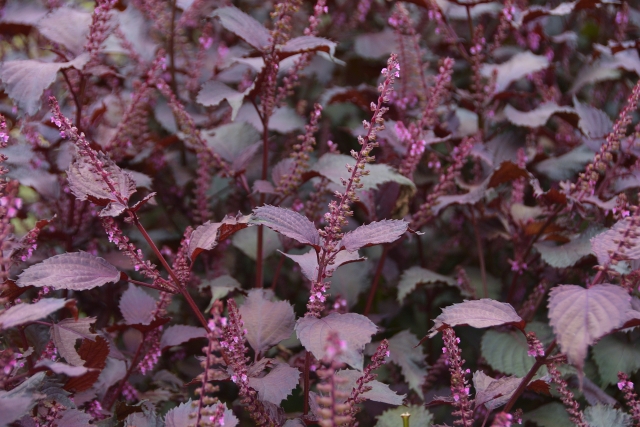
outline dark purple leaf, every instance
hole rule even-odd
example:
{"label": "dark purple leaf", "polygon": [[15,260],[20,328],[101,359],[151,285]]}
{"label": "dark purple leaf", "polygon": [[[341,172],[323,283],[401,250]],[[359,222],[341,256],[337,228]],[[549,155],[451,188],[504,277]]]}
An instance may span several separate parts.
{"label": "dark purple leaf", "polygon": [[361,226],[345,234],[340,243],[340,247],[350,252],[356,251],[363,247],[386,243],[390,243],[398,239],[407,231],[408,223],[403,220],[382,220]]}
{"label": "dark purple leaf", "polygon": [[96,425],[91,423],[94,419],[92,415],[77,409],[65,409],[57,420],[58,425],[68,427],[90,427]]}
{"label": "dark purple leaf", "polygon": [[49,370],[55,373],[62,374],[72,377],[80,376],[83,375],[89,371],[89,368],[81,366],[75,366],[49,360],[42,360],[35,365],[36,368],[40,367],[44,367]]}
{"label": "dark purple leaf", "polygon": [[233,217],[229,215],[221,222],[213,223],[209,221],[195,229],[191,236],[189,246],[189,256],[193,262],[199,253],[205,250],[210,250],[217,246],[219,241],[224,241],[237,231],[245,228],[249,226],[249,221],[250,217],[240,215]]}
{"label": "dark purple leaf", "polygon": [[429,330],[429,337],[435,336],[440,329],[446,325],[451,327],[459,325],[467,325],[477,328],[483,328],[508,324],[519,324],[522,320],[513,307],[509,304],[485,298],[473,301],[467,301],[444,308],[439,316],[434,321],[435,325]]}
{"label": "dark purple leaf", "polygon": [[204,328],[185,325],[173,325],[164,330],[160,343],[160,348],[162,349],[166,347],[179,345],[192,339],[202,338],[206,338],[206,331]]}
{"label": "dark purple leaf", "polygon": [[213,17],[218,17],[223,27],[235,34],[257,49],[262,50],[269,46],[271,38],[268,30],[259,22],[239,9],[233,6],[227,6],[215,10],[211,15]]}
{"label": "dark purple leaf", "polygon": [[279,363],[266,375],[259,378],[253,377],[249,378],[249,386],[258,392],[260,400],[272,403],[276,405],[280,405],[282,401],[287,398],[298,385],[299,382],[300,372],[297,368],[292,367],[285,363]]}
{"label": "dark purple leaf", "polygon": [[102,258],[94,256],[86,252],[74,252],[54,256],[30,267],[21,274],[16,282],[18,286],[50,287],[55,289],[86,290],[112,282],[117,282],[120,278],[120,273],[117,269]]}
{"label": "dark purple leaf", "polygon": [[[318,254],[313,250],[311,250],[304,254],[297,255],[284,253],[282,254],[295,261],[299,265],[304,276],[311,281],[317,280],[318,270]],[[337,254],[333,263],[326,268],[326,272],[330,277],[336,269],[340,266],[348,263],[362,261],[366,259],[364,257],[360,257],[357,251],[350,252],[346,251],[340,251]]]}
{"label": "dark purple leaf", "polygon": [[73,8],[64,6],[54,10],[39,21],[37,27],[40,33],[53,42],[65,47],[75,55],[79,55],[83,51],[86,41],[92,19],[90,13]]}
{"label": "dark purple leaf", "polygon": [[300,318],[297,322],[295,328],[298,337],[304,347],[318,359],[322,359],[325,355],[325,351],[328,335],[333,332],[337,333],[340,340],[347,342],[347,347],[341,356],[335,358],[339,361],[345,363],[359,370],[363,369],[363,350],[365,345],[371,341],[371,336],[377,332],[377,326],[366,317],[355,313],[342,314],[334,312],[323,318],[307,317]]}
{"label": "dark purple leaf", "polygon": [[154,319],[157,306],[156,300],[139,287],[129,284],[128,289],[123,293],[119,303],[119,307],[127,325],[134,325],[138,324],[145,325],[149,325]]}
{"label": "dark purple leaf", "polygon": [[549,102],[539,106],[533,110],[526,112],[519,111],[510,105],[507,105],[504,111],[506,118],[512,123],[518,126],[533,128],[541,127],[545,125],[548,120],[552,115],[561,113],[564,114],[576,114],[575,110],[570,107],[560,106],[553,102]]}
{"label": "dark purple leaf", "polygon": [[[611,252],[616,253],[616,260],[633,260],[640,259],[640,239],[635,232],[629,233],[633,225],[633,221],[631,217],[627,217],[614,224],[612,228],[596,236],[591,239],[591,249],[598,259],[598,263],[603,266],[611,264]],[[619,244],[625,240],[628,244],[623,247]]]}
{"label": "dark purple leaf", "polygon": [[627,314],[631,309],[630,297],[626,290],[619,286],[608,284],[599,284],[588,288],[572,285],[561,285],[552,289],[549,296],[549,319],[556,335],[562,352],[566,354],[569,362],[582,369],[587,352],[588,347],[612,330],[621,327],[627,319]]}
{"label": "dark purple leaf", "polygon": [[263,225],[285,236],[304,244],[308,244],[317,249],[320,244],[320,237],[318,231],[313,223],[303,215],[288,209],[267,205],[255,209],[250,222],[255,225]]}
{"label": "dark purple leaf", "polygon": [[[106,205],[110,202],[116,202],[113,206],[107,208],[106,211],[115,213],[117,211],[124,208],[118,201],[116,196],[99,174],[95,172],[93,166],[88,163],[84,157],[79,157],[71,164],[67,174],[70,188],[73,194],[80,200],[90,200],[95,203],[101,205]],[[119,168],[116,164],[103,153],[98,153],[98,158],[104,165],[104,169],[108,174],[114,186],[115,190],[124,200],[128,200],[131,195],[136,192],[136,183],[132,176],[128,173]],[[105,214],[101,214],[101,216],[114,216]]]}
{"label": "dark purple leaf", "polygon": [[267,290],[258,289],[250,291],[246,300],[239,310],[247,331],[247,340],[256,353],[262,354],[267,350],[281,341],[290,337],[293,331],[295,323],[295,316],[292,305],[285,301],[274,302],[270,300],[274,293]]}
{"label": "dark purple leaf", "polygon": [[53,63],[34,60],[20,60],[8,61],[0,66],[0,78],[9,97],[17,103],[19,107],[29,115],[34,115],[38,110],[40,106],[40,100],[43,93],[56,79],[58,71],[62,69],[71,68],[81,69],[89,61],[89,54],[83,54],[68,62]]}
{"label": "dark purple leaf", "polygon": [[475,403],[476,407],[483,405],[488,409],[492,411],[507,403],[522,381],[522,378],[512,377],[504,377],[497,379],[488,376],[482,371],[476,371],[473,376],[473,382],[476,392]]}
{"label": "dark purple leaf", "polygon": [[301,36],[289,40],[284,45],[279,47],[278,50],[280,57],[306,52],[315,51],[323,51],[327,53],[332,57],[333,57],[335,51],[336,43],[323,38],[311,36]]}
{"label": "dark purple leaf", "polygon": [[44,298],[34,303],[24,303],[15,305],[3,311],[0,315],[0,330],[7,329],[44,318],[57,311],[66,305],[67,300],[63,299],[48,298]]}
{"label": "dark purple leaf", "polygon": [[237,114],[243,103],[246,93],[239,92],[233,89],[221,82],[212,80],[205,83],[199,92],[196,99],[198,103],[208,107],[216,106],[220,104],[223,100],[227,100],[232,109],[231,120],[235,120]]}
{"label": "dark purple leaf", "polygon": [[573,100],[575,109],[580,118],[579,126],[584,135],[592,139],[601,139],[607,136],[613,129],[613,124],[610,118],[604,111],[578,101],[575,95]]}
{"label": "dark purple leaf", "polygon": [[53,325],[51,335],[53,340],[60,355],[70,364],[76,366],[81,366],[85,363],[80,357],[76,350],[75,346],[78,339],[85,339],[94,340],[97,335],[90,331],[91,324],[95,322],[96,317],[88,317],[76,320],[70,319],[65,319]]}
{"label": "dark purple leaf", "polygon": [[548,67],[550,63],[548,57],[541,55],[535,55],[529,51],[526,51],[515,55],[506,62],[499,65],[487,64],[483,65],[481,71],[482,75],[486,77],[491,77],[494,71],[497,71],[496,92],[499,93],[507,89],[511,83],[528,75],[544,69]]}

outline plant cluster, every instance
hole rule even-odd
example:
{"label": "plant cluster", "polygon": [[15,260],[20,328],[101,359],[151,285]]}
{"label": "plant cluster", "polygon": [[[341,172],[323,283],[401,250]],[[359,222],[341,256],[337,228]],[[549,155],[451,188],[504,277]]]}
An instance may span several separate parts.
{"label": "plant cluster", "polygon": [[502,0],[315,0],[236,1],[202,0],[6,0],[0,13],[0,427],[57,427],[410,426],[640,427],[640,332],[640,120],[640,10],[630,0]]}

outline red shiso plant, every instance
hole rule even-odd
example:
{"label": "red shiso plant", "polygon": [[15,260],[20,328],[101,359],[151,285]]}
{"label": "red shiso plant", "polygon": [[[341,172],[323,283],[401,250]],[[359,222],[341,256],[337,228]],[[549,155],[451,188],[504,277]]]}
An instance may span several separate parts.
{"label": "red shiso plant", "polygon": [[0,12],[0,427],[378,426],[439,426],[640,427],[638,387],[640,364],[640,179],[640,9],[631,1],[425,0],[208,1],[204,0],[6,0]]}

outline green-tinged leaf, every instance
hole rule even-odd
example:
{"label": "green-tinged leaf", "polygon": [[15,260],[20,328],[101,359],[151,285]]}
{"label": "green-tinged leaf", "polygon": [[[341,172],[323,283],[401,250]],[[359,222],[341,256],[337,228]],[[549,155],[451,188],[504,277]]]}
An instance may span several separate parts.
{"label": "green-tinged leaf", "polygon": [[254,126],[244,122],[234,122],[217,127],[211,131],[203,133],[203,136],[206,140],[209,147],[210,147],[224,159],[232,163],[238,159],[246,149],[250,147],[260,140],[260,135]]}
{"label": "green-tinged leaf", "polygon": [[506,105],[504,112],[507,119],[512,123],[518,126],[533,128],[541,127],[544,126],[551,116],[555,114],[570,114],[575,115],[576,113],[572,107],[560,106],[553,102],[549,102],[539,106],[533,110],[526,112],[519,111],[510,105]]}
{"label": "green-tinged leaf", "polygon": [[232,109],[231,120],[235,120],[237,114],[244,101],[244,98],[247,92],[239,92],[231,88],[222,82],[212,80],[205,83],[199,92],[196,99],[197,102],[205,106],[210,107],[219,105],[223,100],[227,100]]}
{"label": "green-tinged leaf", "polygon": [[477,328],[482,328],[507,324],[517,324],[523,321],[510,304],[508,304],[486,298],[473,301],[467,301],[444,308],[439,316],[434,321],[435,324],[428,333],[430,337],[435,336],[440,329],[446,325],[451,327],[461,325],[467,325]]}
{"label": "green-tinged leaf", "polygon": [[223,298],[230,292],[237,289],[241,289],[242,285],[238,281],[232,277],[228,275],[224,275],[212,280],[206,280],[202,282],[199,286],[200,291],[206,289],[204,288],[209,288],[212,295],[211,301],[208,307],[205,311],[208,312],[212,306],[215,301]]}
{"label": "green-tinged leaf", "polygon": [[602,385],[606,386],[610,384],[614,384],[618,382],[618,372],[622,372],[628,375],[635,373],[640,369],[640,342],[637,340],[630,342],[626,339],[617,335],[609,335],[602,338],[593,348],[593,356],[598,367],[598,371],[602,380]]}
{"label": "green-tinged leaf", "polygon": [[[318,270],[318,255],[315,250],[311,249],[306,253],[297,255],[284,253],[282,254],[285,256],[296,262],[299,266],[304,276],[311,281],[317,280]],[[326,272],[330,277],[336,269],[342,265],[365,260],[365,258],[359,256],[358,251],[349,252],[349,251],[345,250],[338,252],[333,263],[326,268]],[[332,279],[332,290],[335,290],[333,281]]]}
{"label": "green-tinged leaf", "polygon": [[0,66],[0,78],[9,97],[17,103],[19,107],[29,115],[33,115],[40,109],[40,99],[44,91],[56,80],[57,74],[61,69],[72,68],[81,69],[89,61],[89,55],[85,53],[68,62],[62,62],[54,63],[28,59],[29,60],[20,60],[8,61]]}
{"label": "green-tinged leaf", "polygon": [[586,164],[593,160],[594,154],[586,145],[581,145],[562,155],[544,160],[538,163],[535,167],[536,170],[554,181],[560,181],[573,178],[575,174],[583,170]]}
{"label": "green-tinged leaf", "polygon": [[398,301],[401,303],[407,295],[415,290],[418,284],[422,284],[443,283],[452,286],[456,286],[456,280],[454,279],[417,266],[413,266],[403,272],[398,285]]}
{"label": "green-tinged leaf", "polygon": [[422,398],[424,398],[422,388],[427,372],[426,367],[425,356],[423,352],[422,346],[418,345],[420,341],[416,336],[407,330],[405,330],[395,335],[388,340],[389,344],[389,352],[391,361],[399,366],[406,381],[412,389]]}
{"label": "green-tinged leaf", "polygon": [[120,310],[125,320],[127,325],[133,325],[138,324],[145,325],[149,325],[154,319],[157,308],[157,301],[141,288],[130,284],[120,299],[119,306]]}
{"label": "green-tinged leaf", "polygon": [[582,258],[592,253],[591,246],[591,239],[603,231],[600,227],[590,227],[582,233],[572,238],[570,242],[562,245],[557,245],[552,242],[544,241],[534,244],[535,249],[541,254],[541,258],[548,264],[553,267],[560,268],[565,268],[573,266]]}
{"label": "green-tinged leaf", "polygon": [[371,336],[377,332],[377,326],[366,317],[355,313],[342,314],[334,312],[323,318],[307,317],[300,318],[296,323],[295,330],[303,346],[318,359],[324,358],[328,335],[333,332],[338,333],[339,339],[346,342],[346,348],[341,355],[335,358],[361,371],[364,363],[363,352],[364,346],[371,341]]}
{"label": "green-tinged leaf", "polygon": [[[370,282],[369,279],[373,264],[370,260],[364,259],[364,262],[351,262],[344,264],[339,268],[335,270],[331,279],[331,292],[332,296],[340,296],[346,300],[349,307],[353,307],[358,301],[358,297]],[[357,258],[359,260],[364,258]]]}
{"label": "green-tinged leaf", "polygon": [[165,329],[163,332],[160,344],[161,349],[166,347],[179,345],[192,339],[203,338],[207,337],[205,328],[186,325],[172,325]]}
{"label": "green-tinged leaf", "polygon": [[529,51],[515,54],[511,59],[500,65],[486,64],[481,67],[481,74],[485,77],[489,78],[493,75],[494,71],[497,72],[496,89],[497,93],[502,92],[507,89],[511,83],[524,77],[529,74],[539,71],[548,67],[550,63],[548,57],[541,55],[535,55]]}
{"label": "green-tinged leaf", "polygon": [[247,298],[244,303],[239,309],[240,314],[247,330],[247,340],[256,353],[262,353],[283,340],[289,338],[293,331],[296,317],[290,303],[285,301],[280,301],[274,302],[270,299],[273,298],[273,291],[262,289],[255,289],[250,291]]}
{"label": "green-tinged leaf", "polygon": [[585,420],[590,427],[629,427],[632,425],[633,421],[631,417],[623,411],[607,405],[598,404],[598,405],[587,407],[584,412]]}
{"label": "green-tinged leaf", "polygon": [[528,421],[533,422],[540,427],[575,427],[575,424],[571,422],[567,413],[563,405],[558,402],[553,402],[541,406],[535,410],[526,412],[523,416],[523,421]]}
{"label": "green-tinged leaf", "polygon": [[251,45],[259,50],[268,47],[271,38],[268,30],[259,22],[239,9],[233,6],[217,8],[210,16],[218,18],[225,29],[232,32],[244,40]]}
{"label": "green-tinged leaf", "polygon": [[[347,172],[346,165],[355,166],[355,159],[350,156],[339,154],[328,153],[323,155],[311,169],[317,172],[331,181],[336,184],[341,185],[341,178],[348,178],[349,174]],[[369,164],[364,168],[370,171],[370,174],[361,178],[361,184],[363,184],[363,190],[375,189],[377,186],[386,182],[395,182],[401,185],[405,185],[415,189],[415,184],[409,179],[400,174],[394,170],[388,165],[384,164]]]}
{"label": "green-tinged leaf", "polygon": [[[376,380],[373,380],[365,384],[372,389],[364,393],[360,396],[372,401],[385,403],[393,405],[401,405],[406,395],[400,395],[389,388],[389,386]],[[363,373],[359,371],[347,369],[336,372],[337,377],[346,381],[344,384],[338,384],[338,389],[342,391],[347,395],[351,395],[352,389],[357,388],[357,380],[362,377]]]}
{"label": "green-tinged leaf", "polygon": [[[483,335],[481,345],[481,354],[493,369],[502,373],[519,377],[524,377],[535,363],[535,359],[528,355],[528,347],[526,339],[522,333],[516,331],[502,332],[493,330],[489,330]],[[542,323],[537,322],[533,322],[526,326],[527,331],[534,330],[538,337],[543,343],[551,336],[552,332],[550,327]],[[547,368],[542,368],[540,372],[545,372]]]}
{"label": "green-tinged leaf", "polygon": [[412,405],[410,406],[400,406],[396,408],[387,410],[380,416],[376,417],[377,421],[375,427],[402,427],[402,419],[401,414],[410,413],[410,425],[417,427],[430,426],[433,421],[433,416],[428,410],[421,405]]}
{"label": "green-tinged leaf", "polygon": [[599,284],[586,288],[574,285],[561,285],[551,289],[549,297],[549,314],[550,324],[553,328],[562,352],[566,354],[569,362],[582,370],[588,347],[612,330],[623,325],[628,316],[627,312],[631,310],[630,297],[625,289],[617,285],[605,284]]}
{"label": "green-tinged leaf", "polygon": [[64,307],[67,302],[65,299],[43,298],[34,303],[24,303],[15,305],[7,309],[0,313],[0,330],[12,328],[23,324],[39,320],[46,317]]}
{"label": "green-tinged leaf", "polygon": [[27,286],[44,287],[50,287],[54,289],[86,290],[112,282],[117,282],[120,278],[120,272],[103,258],[97,257],[86,252],[69,252],[49,258],[42,262],[31,266],[20,274],[16,284],[21,287]]}
{"label": "green-tinged leaf", "polygon": [[274,404],[279,406],[283,400],[287,398],[298,385],[299,382],[300,372],[297,368],[294,368],[285,363],[279,363],[266,375],[259,378],[253,377],[249,378],[249,383],[250,387],[257,391],[260,399]]}

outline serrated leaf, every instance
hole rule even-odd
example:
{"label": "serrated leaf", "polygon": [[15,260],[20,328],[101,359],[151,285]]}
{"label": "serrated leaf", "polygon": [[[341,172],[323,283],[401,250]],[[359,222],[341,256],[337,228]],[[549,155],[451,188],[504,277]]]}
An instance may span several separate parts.
{"label": "serrated leaf", "polygon": [[[304,276],[311,281],[317,280],[318,270],[318,254],[312,249],[306,253],[297,255],[285,253],[282,254],[294,261],[299,265]],[[344,250],[337,253],[333,263],[326,268],[326,272],[330,277],[338,267],[342,265],[354,262],[363,261],[365,258],[359,256],[358,251],[350,252]]]}
{"label": "serrated leaf", "polygon": [[[341,178],[346,178],[348,175],[345,165],[355,166],[355,160],[350,156],[338,154],[326,153],[310,169],[325,177],[335,184],[341,185]],[[388,165],[384,164],[367,164],[366,169],[370,171],[370,174],[362,177],[360,182],[363,186],[362,190],[368,190],[377,188],[377,186],[386,182],[395,182],[415,189],[415,184],[409,179],[400,174],[394,170]]]}
{"label": "serrated leaf", "polygon": [[91,427],[95,425],[90,422],[94,420],[91,415],[79,410],[75,409],[66,409],[62,414],[62,416],[56,421],[59,426],[70,427]]}
{"label": "serrated leaf", "polygon": [[227,239],[234,233],[249,226],[248,221],[250,216],[233,216],[229,215],[224,218],[222,222],[214,223],[209,221],[195,229],[191,236],[189,244],[189,256],[193,262],[200,252],[213,249],[219,242]]}
{"label": "serrated leaf", "polygon": [[563,405],[558,402],[553,402],[541,406],[534,410],[526,412],[523,416],[523,421],[528,421],[536,423],[540,427],[575,427],[574,423],[570,421],[569,417]]}
{"label": "serrated leaf", "polygon": [[396,408],[387,410],[383,414],[376,417],[377,421],[374,427],[398,427],[402,424],[402,419],[401,415],[405,413],[410,413],[410,424],[418,427],[425,426],[431,426],[433,421],[433,417],[431,413],[421,405],[412,405],[410,406],[400,406]]}
{"label": "serrated leaf", "polygon": [[382,220],[360,226],[354,230],[344,234],[339,246],[350,252],[355,251],[363,247],[392,242],[401,237],[407,230],[408,226],[408,222],[401,220]]}
{"label": "serrated leaf", "polygon": [[576,173],[583,170],[586,164],[593,160],[594,153],[586,145],[581,145],[564,154],[556,157],[551,157],[536,164],[535,170],[551,179],[555,181],[567,180],[573,178]]}
{"label": "serrated leaf", "polygon": [[[372,401],[385,403],[393,405],[401,405],[406,395],[400,395],[390,389],[388,385],[376,380],[366,383],[366,386],[371,387],[371,390],[361,394],[362,397]],[[357,381],[362,377],[363,373],[359,371],[347,369],[345,370],[341,370],[336,373],[336,377],[345,380],[345,384],[338,384],[338,390],[343,391],[347,396],[351,395],[352,390],[357,387]]]}
{"label": "serrated leaf", "polygon": [[54,362],[50,360],[42,360],[35,365],[35,367],[43,367],[55,373],[62,374],[72,377],[83,375],[89,371],[89,369],[85,367],[81,366],[74,366],[59,362]]}
{"label": "serrated leaf", "polygon": [[295,323],[295,316],[292,305],[285,301],[274,302],[270,301],[272,292],[261,289],[255,289],[250,291],[244,303],[239,309],[241,315],[247,331],[247,340],[256,353],[262,353],[281,341],[290,337],[293,331]]}
{"label": "serrated leaf", "polygon": [[193,422],[193,418],[189,416],[197,410],[192,404],[191,398],[188,401],[183,403],[176,407],[168,411],[165,417],[165,427],[189,427]]}
{"label": "serrated leaf", "polygon": [[84,48],[92,19],[91,14],[87,12],[64,6],[54,10],[39,21],[37,28],[40,33],[53,42],[64,46],[75,55],[80,54]]}
{"label": "serrated leaf", "polygon": [[415,289],[418,284],[444,283],[451,286],[456,286],[456,280],[454,279],[417,266],[413,266],[403,272],[398,285],[398,302],[402,303],[405,297]]}
{"label": "serrated leaf", "polygon": [[[255,227],[253,227],[243,230],[241,230],[233,236],[232,241],[233,246],[237,248],[250,258],[255,261],[257,260],[257,242],[259,229]],[[283,250],[281,239],[278,233],[266,227],[263,231],[263,247],[262,256],[264,260],[277,250]]]}
{"label": "serrated leaf", "polygon": [[528,355],[528,348],[526,339],[521,333],[513,331],[507,332],[501,332],[493,330],[489,330],[483,335],[481,344],[482,354],[492,368],[503,373],[520,377],[524,377],[535,363],[535,359]]}
{"label": "serrated leaf", "polygon": [[202,290],[208,287],[210,289],[212,296],[210,304],[205,311],[208,312],[212,306],[215,301],[223,298],[230,292],[237,289],[241,289],[242,285],[238,281],[232,277],[228,275],[224,275],[210,281],[204,281],[199,285],[199,289]]}
{"label": "serrated leaf", "polygon": [[139,287],[129,284],[128,289],[123,293],[119,303],[119,307],[127,325],[134,325],[139,324],[144,325],[148,325],[154,320],[154,316],[157,306],[156,300]]}
{"label": "serrated leaf", "polygon": [[77,291],[86,290],[112,282],[117,282],[120,278],[120,272],[103,258],[97,257],[86,252],[73,252],[57,255],[26,269],[20,274],[16,284],[21,287],[27,286],[44,287],[50,287],[56,289],[67,289]]}
{"label": "serrated leaf", "polygon": [[566,354],[569,362],[582,370],[588,347],[597,340],[612,330],[623,325],[627,318],[627,312],[631,309],[630,298],[626,290],[619,286],[608,284],[599,284],[588,288],[572,285],[561,285],[551,289],[549,297],[549,314],[550,324],[553,328],[562,352]]}
{"label": "serrated leaf", "polygon": [[260,400],[272,403],[279,406],[283,400],[287,398],[298,385],[300,375],[300,371],[296,368],[294,368],[285,363],[278,363],[268,374],[261,378],[249,377],[249,386],[258,392]]}
{"label": "serrated leaf", "polygon": [[255,146],[256,142],[260,143],[260,135],[253,125],[243,122],[235,122],[220,126],[211,131],[207,132],[203,134],[208,146],[210,147],[224,159],[231,163],[236,162],[246,150]]}
{"label": "serrated leaf", "polygon": [[21,110],[25,111],[29,115],[34,115],[38,110],[40,106],[40,100],[43,93],[56,79],[58,71],[62,69],[71,68],[81,69],[89,61],[89,55],[85,53],[68,62],[52,63],[47,63],[36,60],[20,60],[8,61],[0,66],[0,78],[5,88],[7,95],[18,104]]}
{"label": "serrated leaf", "polygon": [[540,55],[535,55],[529,51],[515,54],[511,59],[500,65],[486,64],[481,67],[481,74],[485,77],[490,78],[495,70],[497,72],[496,89],[497,93],[502,92],[507,89],[512,82],[548,67],[550,62],[546,56]]}
{"label": "serrated leaf", "polygon": [[271,37],[269,31],[259,22],[239,9],[233,6],[227,6],[215,10],[210,16],[217,17],[224,28],[232,32],[257,49],[262,50],[269,46]]}
{"label": "serrated leaf", "polygon": [[67,300],[63,299],[47,298],[43,298],[34,303],[22,303],[9,308],[0,313],[0,330],[12,328],[20,325],[38,320],[48,316],[65,306]]}
{"label": "serrated leaf", "polygon": [[504,110],[504,114],[509,121],[515,125],[524,127],[535,128],[544,126],[551,116],[555,114],[577,114],[573,108],[564,106],[560,106],[553,102],[548,102],[539,106],[533,110],[526,112],[519,111],[510,105],[507,105]]}
{"label": "serrated leaf", "polygon": [[591,246],[591,238],[602,232],[602,228],[590,227],[579,235],[573,237],[570,242],[559,246],[552,242],[544,241],[534,244],[535,249],[540,253],[542,259],[548,264],[553,267],[560,268],[565,268],[573,266],[582,258],[592,253]]}
{"label": "serrated leaf", "polygon": [[77,339],[85,339],[94,340],[97,335],[90,332],[90,325],[97,319],[92,317],[79,319],[77,322],[73,319],[65,319],[53,325],[52,332],[52,338],[60,355],[69,363],[75,366],[82,366],[84,362],[76,351],[75,346]]}
{"label": "serrated leaf", "polygon": [[584,135],[592,139],[600,139],[605,137],[613,130],[613,124],[610,118],[605,112],[587,104],[579,102],[575,96],[573,99],[575,110],[580,117],[579,126]]}
{"label": "serrated leaf", "polygon": [[322,51],[328,53],[332,58],[334,55],[336,43],[324,38],[312,36],[300,36],[289,40],[283,45],[277,48],[280,57],[286,56],[281,54],[287,54],[287,56],[305,52],[318,51]]}
{"label": "serrated leaf", "polygon": [[334,312],[323,318],[307,317],[300,318],[296,323],[295,330],[302,345],[318,359],[322,359],[325,355],[325,348],[329,334],[333,332],[338,334],[339,338],[348,344],[342,355],[335,357],[339,361],[345,363],[361,371],[363,367],[363,350],[365,345],[371,341],[371,336],[377,332],[377,326],[366,317],[355,313],[340,314]]}
{"label": "serrated leaf", "polygon": [[263,225],[285,236],[293,239],[301,243],[310,245],[317,248],[320,244],[320,237],[318,231],[313,223],[303,215],[297,212],[287,209],[269,205],[266,205],[255,209],[250,222],[255,225]]}
{"label": "serrated leaf", "polygon": [[[591,239],[591,247],[593,252],[596,256],[600,265],[607,265],[611,263],[610,251],[616,252],[616,260],[633,260],[640,259],[640,238],[636,234],[626,235],[633,226],[632,217],[627,217],[615,223],[609,230],[608,230],[596,236]],[[629,243],[622,249],[619,243],[615,242],[620,242],[624,241]]]}
{"label": "serrated leaf", "polygon": [[412,389],[422,398],[424,398],[422,387],[427,373],[426,370],[425,356],[423,352],[422,346],[418,345],[420,340],[407,329],[395,335],[388,340],[389,344],[389,352],[391,361],[399,366],[406,381]]}
{"label": "serrated leaf", "polygon": [[640,369],[640,343],[636,340],[629,343],[627,339],[622,340],[614,335],[609,335],[602,338],[592,349],[594,359],[598,367],[598,370],[603,386],[618,383],[618,372],[622,372],[628,375],[632,375]]}
{"label": "serrated leaf", "polygon": [[78,351],[79,356],[85,361],[84,367],[93,369],[83,375],[69,379],[63,388],[69,391],[73,390],[80,392],[89,389],[97,380],[101,371],[105,366],[107,357],[109,353],[109,345],[103,337],[99,336],[93,341],[84,339]]}
{"label": "serrated leaf", "polygon": [[[80,200],[90,200],[101,205],[105,205],[110,202],[119,202],[101,176],[95,173],[93,167],[82,157],[77,157],[70,166],[67,173],[70,190]],[[104,165],[104,169],[109,175],[114,185],[116,191],[126,200],[136,191],[136,183],[131,174],[124,171],[119,167],[107,156],[101,152],[97,154],[98,158]]]}
{"label": "serrated leaf", "polygon": [[467,301],[444,308],[442,313],[434,321],[435,324],[428,333],[430,337],[435,336],[440,328],[446,325],[451,327],[459,325],[467,325],[477,328],[482,328],[507,324],[517,324],[523,321],[510,304],[508,304],[486,298],[473,301]]}
{"label": "serrated leaf", "polygon": [[160,348],[162,349],[166,347],[179,345],[192,339],[201,338],[206,338],[206,333],[205,328],[185,325],[172,325],[164,330],[160,343]]}
{"label": "serrated leaf", "polygon": [[630,427],[633,421],[631,417],[626,413],[611,406],[599,404],[594,406],[591,406],[585,409],[584,414],[585,421],[587,422],[590,427]]}
{"label": "serrated leaf", "polygon": [[476,371],[473,376],[473,383],[476,391],[475,402],[476,407],[482,405],[492,411],[507,403],[522,381],[522,378],[514,377],[504,377],[497,379],[488,376],[482,371]]}
{"label": "serrated leaf", "polygon": [[227,100],[232,109],[231,120],[235,120],[238,112],[244,101],[245,93],[236,91],[225,84],[218,81],[212,80],[205,83],[197,95],[196,101],[202,105],[210,107],[219,105],[223,100]]}

